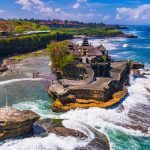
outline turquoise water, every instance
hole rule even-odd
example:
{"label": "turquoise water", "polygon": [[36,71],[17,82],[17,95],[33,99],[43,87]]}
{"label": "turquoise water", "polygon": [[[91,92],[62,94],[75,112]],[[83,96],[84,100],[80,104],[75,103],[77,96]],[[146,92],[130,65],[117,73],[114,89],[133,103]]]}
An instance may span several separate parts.
{"label": "turquoise water", "polygon": [[[150,63],[150,31],[150,26],[129,26],[129,30],[124,30],[124,32],[128,33],[132,33],[138,36],[138,38],[132,39],[127,39],[119,42],[115,41],[114,43],[118,44],[117,51],[111,51],[110,54],[115,55],[117,56],[113,58],[120,59],[124,59],[129,58],[135,61],[137,61],[145,63]],[[124,45],[125,47],[122,46]],[[118,56],[120,57],[117,57]]]}
{"label": "turquoise water", "polygon": [[111,142],[114,143],[114,149],[117,150],[149,150],[150,148],[150,137],[146,137],[142,136],[141,137],[137,136],[134,136],[130,134],[124,133],[126,132],[120,132],[122,131],[115,129],[110,128],[106,129],[106,132],[109,136]]}
{"label": "turquoise water", "polygon": [[[135,79],[131,78],[131,85],[132,86],[128,87],[129,94],[123,102],[125,109],[122,113],[117,113],[116,109],[106,109],[108,110],[97,108],[81,109],[71,110],[65,113],[55,113],[49,108],[53,101],[48,95],[46,91],[50,81],[44,80],[33,81],[31,77],[32,77],[32,71],[33,69],[37,71],[40,70],[40,73],[45,75],[52,74],[48,71],[49,69],[49,60],[41,58],[33,63],[29,61],[28,65],[25,63],[21,63],[21,65],[15,66],[18,70],[20,69],[26,72],[25,73],[24,77],[16,76],[2,77],[0,84],[0,107],[5,105],[6,94],[3,89],[6,89],[7,93],[8,104],[19,109],[24,110],[32,110],[36,112],[45,118],[57,118],[70,119],[85,123],[91,126],[96,128],[107,135],[110,141],[111,145],[111,149],[120,150],[150,150],[150,133],[144,134],[140,131],[129,128],[127,126],[132,125],[140,125],[148,128],[150,125],[150,103],[149,105],[150,93],[145,89],[150,87],[150,76],[148,75],[144,78]],[[135,61],[139,61],[145,64],[148,69],[150,65],[150,26],[129,26],[129,30],[124,30],[124,32],[136,34],[139,37],[136,39],[112,38],[108,39],[90,39],[90,42],[95,46],[103,43],[105,47],[109,50],[109,54],[115,59],[121,60],[120,59],[124,60],[129,58]],[[19,142],[12,142],[5,143],[5,147],[0,147],[0,149],[6,150],[4,149],[18,150],[19,146]],[[40,147],[33,146],[38,142],[44,147],[44,140],[42,141],[38,139],[33,138],[32,141],[33,145],[32,149],[40,149]],[[134,120],[134,118],[129,118],[129,113],[132,109],[132,115],[135,115],[135,117],[140,117],[138,121]],[[83,42],[79,39],[75,39],[74,42],[79,43]],[[71,140],[65,140],[62,142],[71,142]],[[144,113],[144,116],[140,116],[140,112]],[[23,144],[24,140],[21,140],[20,144]],[[67,147],[62,147],[65,149],[70,149]],[[61,142],[57,137],[58,143]],[[16,81],[13,79],[20,79]],[[143,105],[146,107],[139,107]],[[49,138],[50,141],[54,139]],[[25,147],[26,150],[30,148]],[[8,83],[4,82],[8,80]],[[126,127],[121,126],[126,125]],[[142,119],[142,122],[139,120]],[[21,79],[25,79],[24,81]]]}

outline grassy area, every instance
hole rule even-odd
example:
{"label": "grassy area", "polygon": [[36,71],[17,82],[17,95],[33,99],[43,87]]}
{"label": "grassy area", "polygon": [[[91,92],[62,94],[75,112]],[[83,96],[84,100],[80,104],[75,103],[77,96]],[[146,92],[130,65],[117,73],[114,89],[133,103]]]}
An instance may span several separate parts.
{"label": "grassy area", "polygon": [[47,55],[46,51],[44,50],[40,50],[35,52],[24,54],[23,54],[11,57],[9,58],[15,61],[20,61],[28,58],[42,56]]}
{"label": "grassy area", "polygon": [[96,36],[115,36],[123,33],[119,30],[102,29],[98,28],[82,27],[81,28],[75,27],[77,28],[51,28],[52,31],[56,31],[63,32],[67,34],[74,35],[81,35]]}
{"label": "grassy area", "polygon": [[11,34],[12,33],[22,33],[26,31],[35,31],[39,30],[41,31],[50,30],[49,27],[42,25],[37,24],[32,22],[27,21],[15,20],[0,20],[0,32],[4,32],[4,33],[6,32]]}
{"label": "grassy area", "polygon": [[15,27],[14,32],[19,33],[21,33],[27,31],[32,31],[41,30],[39,31],[49,30],[49,27],[45,26],[30,22],[26,21],[15,20],[14,23]]}

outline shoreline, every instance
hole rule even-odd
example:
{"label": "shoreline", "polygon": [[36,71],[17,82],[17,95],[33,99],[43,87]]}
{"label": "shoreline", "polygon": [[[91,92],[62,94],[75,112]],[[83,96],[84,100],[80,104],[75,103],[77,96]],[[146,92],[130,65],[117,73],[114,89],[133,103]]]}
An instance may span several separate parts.
{"label": "shoreline", "polygon": [[81,39],[85,37],[86,36],[88,38],[101,38],[99,39],[108,38],[137,38],[139,37],[133,34],[128,34],[124,33],[119,35],[113,36],[111,36],[107,35],[109,36],[105,36],[91,35],[74,35],[73,38],[81,38]]}

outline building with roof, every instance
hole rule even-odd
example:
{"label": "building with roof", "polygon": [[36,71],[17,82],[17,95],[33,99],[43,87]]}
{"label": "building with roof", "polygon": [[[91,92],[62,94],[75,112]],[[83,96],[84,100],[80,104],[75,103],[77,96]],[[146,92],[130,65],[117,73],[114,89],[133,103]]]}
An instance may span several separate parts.
{"label": "building with roof", "polygon": [[[102,44],[97,47],[95,47],[91,44],[89,42],[87,38],[84,38],[82,43],[81,46],[73,44],[72,42],[69,42],[68,47],[71,53],[72,53],[78,56],[79,57],[86,57],[90,60],[94,58],[94,57],[99,58],[98,60],[100,61],[100,57],[101,58],[105,56],[105,57],[108,61],[108,57],[110,60],[110,57],[108,56],[108,52],[104,46]],[[103,61],[102,58],[101,61]]]}

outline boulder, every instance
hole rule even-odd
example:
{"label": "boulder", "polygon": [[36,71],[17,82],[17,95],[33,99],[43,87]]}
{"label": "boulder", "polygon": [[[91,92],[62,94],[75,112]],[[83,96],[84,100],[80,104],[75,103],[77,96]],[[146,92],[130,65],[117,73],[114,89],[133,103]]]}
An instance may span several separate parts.
{"label": "boulder", "polygon": [[13,138],[27,133],[32,130],[32,126],[34,122],[38,120],[40,117],[40,116],[33,112],[29,110],[27,110],[21,111],[11,107],[2,107],[4,108],[0,108],[0,140],[4,140],[9,138]]}

